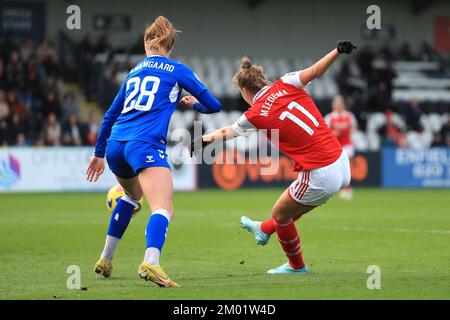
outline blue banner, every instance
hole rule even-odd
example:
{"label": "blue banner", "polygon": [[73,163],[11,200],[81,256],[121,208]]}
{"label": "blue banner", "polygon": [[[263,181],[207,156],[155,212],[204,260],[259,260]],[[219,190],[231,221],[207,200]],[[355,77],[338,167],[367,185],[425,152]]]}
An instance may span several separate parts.
{"label": "blue banner", "polygon": [[418,188],[422,187],[437,188],[450,188],[450,148],[413,149],[406,148],[384,148],[382,154],[382,187],[405,187]]}

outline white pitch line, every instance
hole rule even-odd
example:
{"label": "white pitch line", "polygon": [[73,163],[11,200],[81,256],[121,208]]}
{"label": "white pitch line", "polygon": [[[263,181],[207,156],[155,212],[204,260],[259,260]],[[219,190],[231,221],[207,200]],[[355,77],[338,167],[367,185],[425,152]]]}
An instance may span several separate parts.
{"label": "white pitch line", "polygon": [[420,233],[439,234],[443,234],[450,235],[450,230],[437,230],[439,229],[425,230],[412,229],[402,228],[377,228],[355,227],[321,227],[319,228],[347,231],[370,232],[384,232],[407,233]]}

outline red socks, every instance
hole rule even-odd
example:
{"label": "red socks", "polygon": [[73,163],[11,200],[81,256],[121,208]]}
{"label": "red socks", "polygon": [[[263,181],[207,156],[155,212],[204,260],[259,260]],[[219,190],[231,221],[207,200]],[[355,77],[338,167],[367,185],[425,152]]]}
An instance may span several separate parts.
{"label": "red socks", "polygon": [[273,220],[274,227],[278,237],[278,239],[287,257],[292,268],[297,269],[302,269],[305,265],[302,255],[301,251],[300,240],[299,235],[295,226],[293,219],[289,219],[288,221],[282,222],[277,222]]}
{"label": "red socks", "polygon": [[[267,220],[262,222],[260,228],[261,231],[267,235],[272,235],[275,231],[275,227],[273,218],[272,217]],[[302,215],[300,215],[293,217],[293,219],[294,222],[298,220],[301,216]]]}

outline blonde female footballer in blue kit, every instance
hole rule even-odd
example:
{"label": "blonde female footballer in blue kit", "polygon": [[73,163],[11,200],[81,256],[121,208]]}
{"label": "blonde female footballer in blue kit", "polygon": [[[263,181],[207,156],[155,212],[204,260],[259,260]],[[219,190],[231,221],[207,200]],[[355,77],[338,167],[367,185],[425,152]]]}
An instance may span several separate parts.
{"label": "blonde female footballer in blue kit", "polygon": [[[144,39],[146,58],[132,69],[114,101],[104,117],[95,149],[95,155],[89,163],[86,174],[89,181],[96,181],[105,170],[104,155],[110,168],[125,191],[125,195],[120,199],[112,213],[104,249],[93,271],[110,278],[112,271],[112,260],[115,250],[129,223],[135,206],[143,194],[148,201],[152,211],[146,230],[146,248],[144,260],[137,270],[141,278],[151,281],[162,287],[179,287],[164,272],[159,263],[160,254],[165,241],[169,223],[174,213],[172,201],[173,187],[172,176],[166,153],[167,130],[171,116],[179,103],[202,113],[212,113],[220,111],[222,105],[207,89],[187,66],[169,58],[174,45],[177,31],[167,19],[161,16],[145,29]],[[182,88],[193,95],[181,99]]]}

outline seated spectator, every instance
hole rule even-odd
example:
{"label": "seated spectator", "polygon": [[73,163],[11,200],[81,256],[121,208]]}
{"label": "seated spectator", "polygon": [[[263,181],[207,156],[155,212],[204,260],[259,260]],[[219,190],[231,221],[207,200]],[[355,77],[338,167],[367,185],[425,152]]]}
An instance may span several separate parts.
{"label": "seated spectator", "polygon": [[403,42],[399,50],[399,55],[398,57],[400,60],[411,61],[415,59],[414,55],[412,53],[410,45],[408,42]]}
{"label": "seated spectator", "polygon": [[53,146],[59,146],[61,143],[61,127],[59,122],[55,114],[54,113],[50,113],[47,118],[47,120],[46,124],[44,128],[45,135],[46,145]]}
{"label": "seated spectator", "polygon": [[445,142],[442,137],[442,134],[440,132],[436,132],[433,137],[433,140],[431,144],[431,147],[444,147],[446,146]]}
{"label": "seated spectator", "polygon": [[6,90],[8,82],[7,84],[6,72],[5,68],[4,61],[1,57],[0,60],[0,90]]}
{"label": "seated spectator", "polygon": [[27,146],[30,146],[30,144],[26,137],[25,133],[22,132],[17,135],[16,141],[17,142],[13,145],[21,147]]}
{"label": "seated spectator", "polygon": [[70,115],[69,115],[67,123],[64,125],[63,130],[63,144],[66,145],[77,146],[81,146],[83,143],[84,130],[83,125],[79,123],[77,115],[73,114],[72,114]]}
{"label": "seated spectator", "polygon": [[24,42],[20,48],[20,55],[23,60],[26,61],[33,55],[35,54],[35,49],[33,40],[30,38]]}
{"label": "seated spectator", "polygon": [[23,64],[19,55],[18,51],[13,51],[11,54],[10,59],[7,65],[6,66],[6,76],[8,87],[9,88],[18,88],[22,86],[24,82],[24,78],[23,77],[24,73]]}
{"label": "seated spectator", "polygon": [[11,122],[8,126],[7,131],[7,141],[8,145],[14,145],[16,142],[17,136],[21,133],[25,133],[27,128],[26,127],[24,123],[20,120],[19,114],[15,113],[11,115]]}
{"label": "seated spectator", "polygon": [[58,59],[57,50],[50,41],[46,38],[42,43],[37,50],[37,56],[39,63],[41,63],[44,68],[46,72],[47,76],[53,76],[57,75],[58,71],[58,63],[57,65]]}
{"label": "seated spectator", "polygon": [[15,42],[11,34],[12,33],[5,33],[2,41],[0,44],[0,52],[2,56],[3,61],[7,64],[11,55],[12,52],[18,50],[18,47]]}
{"label": "seated spectator", "polygon": [[39,82],[39,66],[37,62],[37,60],[34,56],[30,56],[26,61],[25,66],[25,74],[24,85],[27,91],[34,92],[38,88]]}
{"label": "seated spectator", "polygon": [[17,89],[13,89],[8,91],[7,98],[7,103],[9,104],[9,108],[10,114],[11,117],[17,114],[21,123],[25,123],[27,119],[27,110],[26,106],[23,102],[18,99],[17,94]]}
{"label": "seated spectator", "polygon": [[405,134],[401,130],[393,121],[393,114],[390,110],[385,112],[386,118],[386,125],[379,129],[379,133],[382,139],[381,146],[401,147],[407,147]]}
{"label": "seated spectator", "polygon": [[380,53],[382,57],[385,61],[392,61],[395,57],[395,56],[391,48],[389,41],[386,41],[380,50]]}
{"label": "seated spectator", "polygon": [[61,117],[62,112],[60,103],[57,99],[55,92],[51,91],[49,91],[46,96],[42,106],[43,115],[47,118],[50,114],[54,114],[59,120]]}
{"label": "seated spectator", "polygon": [[98,119],[97,115],[93,112],[91,112],[89,116],[87,127],[86,140],[87,144],[91,145],[95,145],[96,143],[97,138],[99,129]]}
{"label": "seated spectator", "polygon": [[8,144],[8,124],[7,122],[9,118],[9,107],[6,101],[4,92],[0,90],[0,146],[3,146]]}
{"label": "seated spectator", "polygon": [[9,116],[10,113],[8,104],[5,98],[5,95],[3,91],[0,91],[0,121],[3,120],[7,120]]}
{"label": "seated spectator", "polygon": [[423,130],[420,124],[420,118],[422,114],[422,111],[416,99],[412,99],[406,108],[405,113],[405,119],[407,127],[410,130],[419,131]]}
{"label": "seated spectator", "polygon": [[63,121],[68,121],[70,115],[75,115],[79,118],[79,105],[76,99],[74,92],[71,91],[66,93],[63,97],[62,103],[63,117]]}

